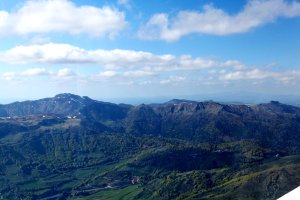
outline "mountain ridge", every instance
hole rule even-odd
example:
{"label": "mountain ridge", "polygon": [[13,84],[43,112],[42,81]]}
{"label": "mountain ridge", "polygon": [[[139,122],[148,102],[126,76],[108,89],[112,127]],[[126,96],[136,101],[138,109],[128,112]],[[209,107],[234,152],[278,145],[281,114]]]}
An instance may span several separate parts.
{"label": "mountain ridge", "polygon": [[[63,93],[55,95],[54,97],[43,98],[36,100],[32,100],[18,101],[10,103],[4,104],[0,104],[0,116],[5,118],[4,113],[8,116],[17,115],[15,116],[25,115],[47,113],[54,112],[51,114],[60,114],[67,111],[62,108],[59,109],[63,110],[59,112],[50,108],[54,107],[53,103],[64,104],[62,105],[68,107],[67,104],[71,104],[72,110],[75,106],[80,107],[78,109],[82,108],[83,106],[87,106],[91,103],[100,103],[114,105],[122,105],[132,107],[137,107],[132,105],[123,103],[118,103],[118,104],[105,101],[101,101],[93,99],[87,96],[81,96],[70,93]],[[212,103],[223,105],[229,105],[233,106],[234,105],[239,106],[246,105],[250,107],[261,105],[281,105],[281,106],[285,105],[291,108],[291,107],[298,108],[298,107],[291,105],[281,103],[277,101],[272,100],[268,103],[249,104],[237,103],[232,103],[216,102],[211,100],[209,101],[197,101],[185,99],[172,99],[166,102],[162,103],[139,104],[142,105],[146,105],[152,107],[157,107],[165,105],[189,104]],[[22,113],[22,112],[19,113],[11,111],[12,107],[19,109],[22,106],[27,108],[27,112]],[[39,111],[30,110],[30,106],[32,107],[43,106],[43,104],[51,104],[47,107],[44,107],[44,111],[43,109]],[[24,108],[20,110],[26,110]]]}
{"label": "mountain ridge", "polygon": [[260,140],[266,140],[270,146],[275,145],[285,146],[287,142],[282,142],[282,138],[286,138],[286,141],[296,144],[300,139],[299,134],[288,134],[300,129],[300,108],[293,106],[284,104],[274,101],[267,103],[251,105],[224,104],[211,101],[198,102],[194,101],[175,99],[162,104],[143,104],[136,106],[125,104],[116,104],[94,100],[88,97],[83,97],[67,93],[63,94],[59,94],[52,98],[46,98],[34,101],[17,102],[10,104],[0,106],[0,117],[5,118],[11,118],[24,117],[32,115],[39,116],[53,116],[57,122],[57,117],[71,119],[78,119],[80,124],[83,128],[88,125],[102,132],[114,132],[141,135],[153,135],[206,142],[213,141],[236,141],[241,139],[260,138]]}

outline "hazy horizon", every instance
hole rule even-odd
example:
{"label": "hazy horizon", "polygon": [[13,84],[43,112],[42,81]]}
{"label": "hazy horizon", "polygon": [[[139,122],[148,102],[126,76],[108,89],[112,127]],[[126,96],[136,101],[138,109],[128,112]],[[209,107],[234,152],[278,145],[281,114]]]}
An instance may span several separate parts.
{"label": "hazy horizon", "polygon": [[[106,98],[94,96],[84,95],[86,94],[64,92],[59,94],[65,94],[65,93],[77,95],[82,97],[87,96],[95,100],[114,103],[118,104],[121,103],[136,105],[142,104],[163,103],[174,99],[185,100],[200,101],[198,102],[207,101],[213,101],[221,103],[229,103],[248,104],[252,104],[267,103],[271,101],[278,101],[282,103],[291,105],[300,106],[300,96],[292,95],[280,95],[266,96],[263,94],[248,94],[248,96],[241,95],[230,93],[208,94],[202,95],[168,96],[164,96],[142,97],[138,97],[116,98]],[[24,98],[8,99],[0,98],[0,104],[8,104],[16,102],[28,101],[32,101],[41,99],[46,98],[52,98],[58,94],[50,96],[43,96],[31,98]]]}

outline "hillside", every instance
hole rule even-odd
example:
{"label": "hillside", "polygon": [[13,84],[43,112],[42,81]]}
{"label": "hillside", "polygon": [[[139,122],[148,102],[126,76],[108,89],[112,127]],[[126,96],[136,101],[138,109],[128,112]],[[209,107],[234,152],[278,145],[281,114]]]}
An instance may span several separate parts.
{"label": "hillside", "polygon": [[300,108],[273,101],[266,104],[249,105],[225,104],[210,101],[202,102],[175,99],[162,104],[153,104],[136,106],[103,102],[71,94],[61,94],[51,98],[47,98],[35,101],[17,102],[0,106],[0,179],[0,193],[4,199],[100,199],[172,199],[275,199],[300,185]]}

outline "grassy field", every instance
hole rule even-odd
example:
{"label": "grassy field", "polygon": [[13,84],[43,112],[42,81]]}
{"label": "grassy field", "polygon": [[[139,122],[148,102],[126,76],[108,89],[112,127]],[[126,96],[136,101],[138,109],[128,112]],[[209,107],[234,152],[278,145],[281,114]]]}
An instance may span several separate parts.
{"label": "grassy field", "polygon": [[133,185],[122,189],[111,189],[98,192],[86,198],[77,198],[77,200],[100,200],[98,199],[105,200],[125,200],[132,199],[142,191],[142,187],[141,187],[137,185]]}

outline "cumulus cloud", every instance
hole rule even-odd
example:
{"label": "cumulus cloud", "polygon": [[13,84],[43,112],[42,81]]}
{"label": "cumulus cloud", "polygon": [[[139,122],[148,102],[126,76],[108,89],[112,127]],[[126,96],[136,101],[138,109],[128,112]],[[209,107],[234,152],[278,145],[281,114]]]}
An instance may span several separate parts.
{"label": "cumulus cloud", "polygon": [[162,80],[161,79],[160,84],[164,85],[168,84],[181,82],[186,80],[186,77],[184,76],[171,76],[167,79]]}
{"label": "cumulus cloud", "polygon": [[21,73],[22,76],[35,76],[50,75],[54,73],[44,68],[30,68]]}
{"label": "cumulus cloud", "polygon": [[[143,68],[144,72],[142,73],[151,73],[148,71],[163,71],[186,70],[196,70],[217,67],[224,67],[238,69],[242,69],[246,67],[238,61],[234,60],[229,60],[221,62],[219,61],[197,57],[193,57],[189,55],[177,56],[168,54],[162,55],[158,55],[148,52],[116,49],[112,50],[106,50],[100,49],[92,50],[88,50],[67,44],[56,44],[51,43],[47,44],[41,45],[19,46],[5,51],[0,52],[0,62],[12,64],[26,64],[30,63],[49,64],[99,64],[110,70],[124,68],[130,69]],[[137,75],[141,74],[141,72],[133,72]]]}
{"label": "cumulus cloud", "polygon": [[242,71],[237,71],[225,73],[220,73],[219,78],[219,80],[224,81],[233,81],[254,80],[252,81],[259,80],[263,80],[270,79],[284,83],[294,83],[299,82],[300,78],[300,70],[289,70],[280,72],[268,71],[262,70],[257,68],[253,68],[255,69],[251,69]]}
{"label": "cumulus cloud", "polygon": [[255,79],[260,79],[271,78],[275,78],[279,75],[276,73],[274,73],[265,71],[258,69],[252,69],[254,70],[246,71],[239,71],[227,73],[220,76],[220,79],[223,80],[238,80]]}
{"label": "cumulus cloud", "polygon": [[270,71],[254,68],[249,68],[241,70],[224,70],[220,69],[214,70],[208,70],[198,73],[186,73],[183,75],[177,72],[164,71],[158,72],[147,69],[127,70],[122,69],[118,70],[101,70],[98,72],[93,72],[82,74],[78,73],[70,68],[64,68],[53,70],[49,67],[45,68],[30,68],[23,71],[9,71],[0,73],[0,80],[9,81],[7,82],[21,84],[24,82],[33,81],[35,80],[40,81],[40,77],[43,77],[43,81],[57,83],[70,83],[75,81],[75,83],[92,84],[92,85],[100,82],[105,84],[114,85],[122,85],[126,83],[141,85],[147,85],[151,84],[156,85],[169,85],[173,86],[185,84],[214,85],[220,85],[234,83],[242,83],[259,84],[263,85],[269,82],[294,86],[300,84],[300,70]]}
{"label": "cumulus cloud", "polygon": [[79,75],[72,70],[68,68],[66,68],[60,69],[56,71],[45,69],[47,68],[29,68],[25,70],[18,72],[5,72],[0,74],[0,79],[9,81],[13,81],[16,80],[21,81],[28,78],[34,78],[42,76],[50,78],[56,80],[65,80],[79,77]]}
{"label": "cumulus cloud", "polygon": [[101,37],[107,35],[112,37],[125,28],[127,23],[125,19],[125,14],[117,9],[106,6],[100,8],[91,6],[77,6],[68,0],[40,0],[38,1],[27,1],[24,5],[14,12],[0,11],[0,35],[8,35],[15,34],[19,35],[40,34],[55,32],[73,34],[85,34],[94,37]]}
{"label": "cumulus cloud", "polygon": [[109,71],[105,71],[101,72],[98,74],[96,75],[99,77],[107,78],[111,78],[117,76],[118,74],[118,72],[110,70]]}
{"label": "cumulus cloud", "polygon": [[174,18],[170,18],[167,13],[161,13],[153,15],[149,20],[139,31],[138,36],[143,39],[173,41],[180,39],[182,37],[192,33],[198,33],[216,35],[227,35],[246,32],[262,25],[276,21],[279,18],[291,18],[300,16],[300,4],[298,1],[276,0],[249,0],[243,9],[239,13],[232,15],[219,8],[216,8],[212,5],[205,5],[202,11],[180,11]]}
{"label": "cumulus cloud", "polygon": [[35,78],[40,77],[47,78],[44,80],[51,79],[57,81],[57,80],[62,81],[74,80],[74,79],[82,81],[125,81],[132,80],[132,78],[137,79],[157,75],[155,72],[147,70],[132,70],[126,71],[123,70],[119,71],[107,70],[101,71],[97,73],[91,73],[83,75],[76,72],[69,68],[63,68],[55,70],[50,70],[46,68],[41,68],[38,67],[34,68],[29,68],[23,71],[13,71],[0,73],[0,79],[8,81],[13,81],[17,80],[19,81],[28,80],[32,80]]}
{"label": "cumulus cloud", "polygon": [[66,68],[58,70],[57,75],[59,77],[71,77],[76,76],[76,73],[72,71],[72,70],[68,68]]}
{"label": "cumulus cloud", "polygon": [[89,76],[89,79],[95,81],[106,81],[117,80],[121,81],[120,80],[124,81],[126,80],[130,80],[133,78],[135,79],[158,75],[156,72],[150,71],[146,69],[147,70],[136,70],[122,71],[124,70],[119,71],[115,71],[111,70],[103,71],[95,75],[93,75]]}
{"label": "cumulus cloud", "polygon": [[152,71],[146,70],[136,70],[134,71],[127,71],[123,73],[124,76],[129,77],[138,77],[153,76],[158,74]]}

